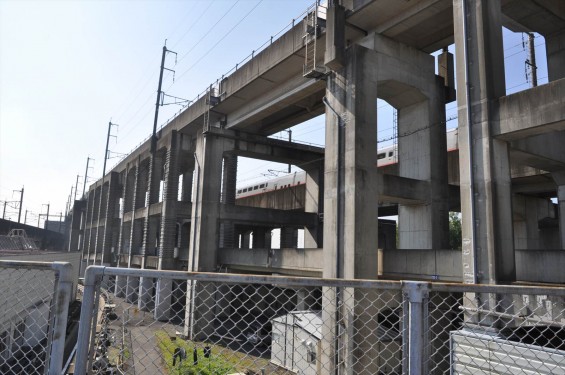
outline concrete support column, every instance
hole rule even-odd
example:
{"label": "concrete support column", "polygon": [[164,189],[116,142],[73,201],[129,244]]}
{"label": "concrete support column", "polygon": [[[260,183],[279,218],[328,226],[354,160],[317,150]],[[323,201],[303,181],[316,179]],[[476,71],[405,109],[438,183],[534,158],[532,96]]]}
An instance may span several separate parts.
{"label": "concrete support column", "polygon": [[91,265],[95,263],[90,258],[95,257],[96,249],[96,238],[97,222],[100,194],[100,188],[95,186],[89,193],[89,200],[92,195],[92,202],[90,212],[88,236],[87,247],[87,265]]}
{"label": "concrete support column", "polygon": [[251,231],[246,231],[242,233],[241,234],[241,247],[242,249],[246,249],[250,248],[251,244]]}
{"label": "concrete support column", "polygon": [[540,222],[545,219],[551,218],[555,218],[555,210],[554,205],[550,199],[520,194],[514,194],[512,201],[513,205],[514,237],[515,249],[527,249],[531,250],[538,249],[553,249],[560,248],[559,235],[556,231],[546,228],[540,227]]}
{"label": "concrete support column", "polygon": [[146,203],[146,195],[148,187],[148,179],[150,163],[149,160],[143,160],[145,161],[138,160],[138,165],[136,169],[136,184],[135,191],[134,210],[145,207]]}
{"label": "concrete support column", "polygon": [[463,252],[463,278],[465,283],[498,283],[515,281],[516,277],[511,199],[512,195],[508,144],[491,136],[492,128],[497,122],[496,100],[505,94],[504,61],[502,40],[501,5],[499,0],[453,0],[455,41],[456,45],[462,47],[456,49],[458,119],[459,117],[459,152],[460,164]]}
{"label": "concrete support column", "polygon": [[[255,249],[263,249],[267,248],[266,245],[266,238],[267,232],[266,228],[258,227],[253,230],[253,239],[252,248]],[[270,231],[269,233],[269,238],[270,236]]]}
{"label": "concrete support column", "polygon": [[549,82],[565,78],[565,30],[562,30],[554,34],[545,36],[546,48],[548,75],[548,80]]}
{"label": "concrete support column", "polygon": [[177,210],[179,174],[178,167],[179,140],[180,136],[176,131],[171,132],[171,139],[169,147],[166,154],[164,184],[164,190],[161,219],[161,226],[158,269],[168,270],[174,269],[174,248],[178,246],[175,242],[177,230]]}
{"label": "concrete support column", "polygon": [[101,222],[100,218],[101,218],[100,214],[102,210],[102,201],[104,201],[104,186],[98,186],[96,190],[93,214],[93,223],[94,227],[92,229],[92,240],[90,245],[91,249],[92,264],[96,264],[96,261],[100,252],[101,244],[101,240],[99,235],[100,231]]}
{"label": "concrete support column", "polygon": [[148,190],[147,194],[148,198],[146,215],[144,225],[144,231],[143,244],[141,253],[143,256],[143,261],[142,268],[145,268],[145,260],[148,255],[156,256],[159,228],[159,217],[150,217],[151,205],[157,203],[158,203],[161,177],[162,173],[162,157],[157,151],[155,154],[150,156],[149,165],[148,186]]}
{"label": "concrete support column", "polygon": [[346,53],[346,67],[330,77],[327,84],[326,94],[329,104],[326,109],[326,145],[324,195],[324,250],[327,255],[324,259],[324,277],[355,278],[375,279],[377,275],[377,262],[378,224],[377,206],[378,198],[376,161],[377,163],[376,114],[377,86],[376,75],[376,55],[374,51],[358,46],[351,46]]}
{"label": "concrete support column", "polygon": [[139,277],[129,276],[128,275],[127,280],[126,293],[125,298],[128,303],[134,303],[137,301],[139,285]]}
{"label": "concrete support column", "polygon": [[125,297],[127,292],[127,285],[128,285],[127,281],[128,277],[126,276],[116,276],[115,288],[114,293],[116,297]]}
{"label": "concrete support column", "polygon": [[[132,170],[130,163],[128,163],[125,173],[124,184],[122,191],[122,200],[121,215],[118,239],[117,250],[116,248],[117,262],[118,266],[120,266],[121,256],[124,250],[125,243],[131,239],[131,226],[132,222],[125,224],[125,214],[132,211],[134,199],[134,193],[135,175]],[[124,277],[116,276],[116,292],[119,293],[118,288],[120,282],[120,278],[124,279]],[[131,219],[133,221],[133,213]],[[127,245],[131,247],[131,244]],[[129,254],[129,249],[127,253]]]}
{"label": "concrete support column", "polygon": [[137,255],[141,254],[142,243],[143,239],[143,231],[144,225],[143,223],[144,219],[137,219],[132,222],[131,239],[130,260],[131,262],[131,255]]}
{"label": "concrete support column", "polygon": [[234,223],[230,221],[225,220],[220,223],[220,239],[219,248],[235,248],[236,246],[235,230]]}
{"label": "concrete support column", "polygon": [[118,215],[120,191],[121,189],[119,182],[119,175],[115,172],[111,172],[109,178],[107,200],[105,203],[104,228],[101,253],[101,264],[109,266],[116,264],[114,259],[112,259],[112,249],[115,253],[116,249],[113,246],[114,242],[114,233],[119,230],[120,222]]}
{"label": "concrete support column", "polygon": [[[188,271],[195,271],[214,272],[217,267],[217,254],[219,242],[221,185],[223,157],[226,152],[233,150],[233,140],[219,137],[199,131],[197,135],[195,158],[196,180],[195,196],[193,197]],[[195,287],[189,284],[190,291],[187,296],[187,306],[185,334],[192,338],[195,333],[206,335],[211,334],[212,325],[210,323],[214,318],[214,304],[213,291],[211,290],[209,295],[198,293],[208,289],[200,284]],[[197,307],[196,311],[189,306]]]}
{"label": "concrete support column", "polygon": [[[449,247],[449,226],[448,222],[449,208],[448,204],[447,161],[445,122],[445,115],[443,95],[444,89],[435,78],[432,63],[429,72],[430,90],[428,95],[436,95],[415,103],[410,104],[398,109],[398,134],[409,134],[399,138],[399,176],[429,181],[430,187],[428,201],[423,205],[399,205],[398,225],[399,229],[399,248],[412,249],[444,249]],[[423,124],[430,124],[426,128]],[[434,83],[436,88],[434,93]]]}
{"label": "concrete support column", "polygon": [[[328,78],[326,92],[326,139],[324,181],[324,264],[323,276],[327,278],[354,278],[375,279],[377,275],[378,214],[377,163],[377,115],[376,111],[377,89],[377,54],[372,50],[353,44],[344,53],[344,68],[337,69]],[[375,360],[380,352],[374,342],[378,341],[375,330],[371,330],[370,321],[374,319],[376,295],[374,299],[341,290],[326,288],[323,293],[324,297],[322,318],[326,323],[322,330],[322,365],[331,373],[335,371],[359,374],[374,374],[379,372]],[[335,344],[334,338],[339,336],[335,319],[338,314],[343,320],[344,328],[343,342]],[[339,368],[335,368],[336,356],[340,356]],[[354,323],[349,317],[357,317]]]}
{"label": "concrete support column", "polygon": [[298,230],[297,228],[287,227],[282,227],[281,229],[280,242],[280,247],[281,249],[286,248],[297,248],[298,242]]}
{"label": "concrete support column", "polygon": [[210,134],[199,133],[197,138],[196,151],[196,187],[192,207],[192,220],[190,244],[189,270],[210,272],[216,270],[216,261],[219,242],[219,220],[223,154],[233,148],[233,141]]}
{"label": "concrete support column", "polygon": [[182,178],[182,187],[181,200],[185,202],[190,202],[192,199],[193,182],[194,168],[193,168],[183,173]]}
{"label": "concrete support column", "polygon": [[561,249],[565,249],[565,171],[553,173],[552,175],[557,185],[558,212],[559,226],[559,233]]}
{"label": "concrete support column", "polygon": [[[305,212],[319,213],[323,212],[323,178],[324,174],[323,167],[321,163],[313,168],[306,169],[306,182],[305,205]],[[323,248],[323,227],[319,221],[317,225],[313,227],[304,227],[304,248]]]}
{"label": "concrete support column", "polygon": [[69,232],[68,248],[66,249],[70,252],[75,252],[80,250],[79,238],[81,231],[81,219],[83,215],[86,208],[86,202],[83,200],[75,200],[72,207],[72,211]]}
{"label": "concrete support column", "polygon": [[139,277],[139,289],[138,308],[142,311],[150,311],[153,307],[153,294],[154,282],[153,278],[149,277]]}
{"label": "concrete support column", "polygon": [[171,304],[173,289],[173,281],[170,279],[158,279],[156,285],[155,303],[154,318],[159,321],[168,321],[170,318],[170,314]]}
{"label": "concrete support column", "polygon": [[223,182],[222,191],[222,203],[231,205],[235,204],[236,188],[237,171],[238,159],[237,155],[231,154],[225,154],[223,158],[223,175],[222,184]]}

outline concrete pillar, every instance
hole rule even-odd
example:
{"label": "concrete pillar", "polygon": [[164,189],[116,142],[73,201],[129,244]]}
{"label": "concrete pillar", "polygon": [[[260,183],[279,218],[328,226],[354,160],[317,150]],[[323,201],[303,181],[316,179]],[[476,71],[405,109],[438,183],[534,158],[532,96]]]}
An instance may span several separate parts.
{"label": "concrete pillar", "polygon": [[[99,232],[101,223],[100,219],[101,205],[101,200],[105,199],[103,198],[104,191],[103,186],[97,186],[96,188],[95,199],[93,207],[92,228],[91,236],[92,238],[90,245],[90,252],[92,260],[91,264],[95,264],[100,250]],[[97,182],[101,184],[101,181]]]}
{"label": "concrete pillar", "polygon": [[193,182],[194,168],[192,168],[185,172],[182,176],[182,187],[181,200],[185,202],[190,202],[192,199]]}
{"label": "concrete pillar", "polygon": [[113,259],[112,254],[112,250],[117,251],[113,249],[114,237],[114,233],[119,230],[120,222],[118,213],[119,205],[119,200],[121,189],[119,182],[119,174],[116,172],[111,172],[109,176],[107,200],[104,204],[105,207],[103,220],[104,224],[104,230],[102,240],[101,257],[101,264],[109,266],[116,264],[116,260]]}
{"label": "concrete pillar", "polygon": [[180,135],[175,130],[171,134],[171,139],[169,147],[166,154],[164,184],[164,191],[161,218],[159,260],[158,268],[165,270],[174,269],[174,249],[177,245],[175,242],[177,230],[177,212],[178,190],[179,173],[178,168],[178,159]]}
{"label": "concrete pillar", "polygon": [[134,303],[137,301],[139,284],[139,277],[129,276],[127,278],[126,294],[125,298],[128,303]]}
{"label": "concrete pillar", "polygon": [[557,186],[558,211],[559,227],[559,233],[561,249],[565,249],[565,171],[560,172],[551,173]]}
{"label": "concrete pillar", "polygon": [[281,249],[286,248],[297,248],[298,242],[298,230],[297,228],[287,227],[282,227],[281,230],[280,247]]}
{"label": "concrete pillar", "polygon": [[[196,183],[195,196],[193,196],[188,271],[214,272],[217,267],[217,254],[219,242],[221,184],[222,172],[222,162],[225,152],[233,150],[233,140],[218,137],[212,134],[199,131],[197,137],[195,157]],[[205,285],[199,284],[193,288],[189,281],[189,290],[199,292],[197,297],[191,291],[187,296],[187,301],[185,334],[192,336],[195,332],[201,333],[205,336],[212,333],[212,322],[214,318],[214,301],[213,294],[204,296],[200,293],[208,290]],[[197,307],[196,311],[189,306]],[[213,293],[212,289],[208,292]]]}
{"label": "concrete pillar", "polygon": [[547,60],[548,76],[548,80],[549,82],[565,78],[565,30],[561,30],[554,34],[545,36]]}
{"label": "concrete pillar", "polygon": [[252,248],[255,249],[264,249],[265,247],[265,240],[266,232],[265,228],[255,228],[253,231],[253,239]]}
{"label": "concrete pillar", "polygon": [[159,151],[154,153],[156,154],[150,156],[149,160],[148,187],[147,195],[148,197],[146,215],[144,223],[143,242],[141,253],[143,255],[142,268],[145,268],[145,261],[147,256],[157,256],[156,249],[158,248],[159,219],[158,217],[150,216],[151,206],[159,201],[159,194],[162,171],[162,157]]}
{"label": "concrete pillar", "polygon": [[[457,77],[457,94],[459,126],[459,149],[461,189],[462,226],[463,248],[463,278],[465,283],[498,283],[515,281],[516,276],[512,219],[511,190],[511,182],[508,144],[491,136],[492,128],[497,122],[496,100],[505,94],[505,83],[501,17],[501,5],[499,0],[469,0],[465,2],[453,1],[454,11]],[[468,35],[465,35],[465,20]]]}
{"label": "concrete pillar", "polygon": [[96,230],[95,221],[97,217],[98,207],[97,203],[98,201],[99,190],[95,185],[94,188],[90,190],[88,195],[90,212],[89,213],[88,224],[89,228],[88,229],[86,245],[87,261],[87,266],[94,264],[91,260],[91,256],[95,255]]}
{"label": "concrete pillar", "polygon": [[[127,163],[124,180],[124,185],[122,191],[122,201],[120,225],[119,229],[117,249],[116,250],[116,259],[118,266],[121,266],[121,256],[127,243],[129,243],[131,233],[131,226],[132,222],[125,223],[125,214],[132,211],[134,198],[134,193],[135,175],[132,170],[130,163]],[[118,284],[120,277],[116,277],[116,292],[118,292]],[[132,213],[132,221],[134,215]],[[127,245],[131,247],[131,244]],[[129,254],[129,249],[127,253]]]}
{"label": "concrete pillar", "polygon": [[238,159],[237,155],[231,154],[224,154],[223,160],[222,199],[222,203],[231,205],[235,204],[236,187],[237,171]]}
{"label": "concrete pillar", "polygon": [[[444,102],[443,97],[444,89],[436,80],[431,63],[429,75],[430,90],[427,94],[431,96],[435,91],[430,88],[436,87],[435,96],[424,99],[415,103],[409,102],[407,106],[398,109],[398,134],[408,134],[398,138],[399,150],[399,175],[429,182],[430,186],[428,202],[421,205],[399,205],[398,225],[399,229],[399,248],[412,249],[446,249],[449,245],[448,218],[449,214],[447,174],[447,161]],[[424,128],[424,124],[434,124]]]}
{"label": "concrete pillar", "polygon": [[173,281],[170,279],[158,279],[156,285],[155,303],[154,318],[159,321],[168,321],[170,317],[171,302],[173,290]]}
{"label": "concrete pillar", "polygon": [[[222,186],[221,200],[222,204],[234,205],[235,203],[236,190],[237,168],[238,157],[234,154],[228,153],[223,156]],[[232,221],[222,221],[220,225],[220,247],[225,248],[233,248],[235,244],[235,229]]]}
{"label": "concrete pillar", "polygon": [[116,297],[124,297],[126,296],[127,288],[127,276],[116,276],[115,288],[114,293]]}
{"label": "concrete pillar", "polygon": [[81,231],[81,218],[86,208],[86,202],[83,200],[75,200],[72,206],[70,226],[68,233],[69,233],[68,248],[66,249],[70,252],[75,252],[82,249],[79,248],[79,239]]}
{"label": "concrete pillar", "polygon": [[143,311],[150,311],[154,307],[152,301],[153,303],[153,294],[154,282],[153,278],[149,277],[139,277],[139,289],[138,308]]}
{"label": "concrete pillar", "polygon": [[[376,108],[377,93],[376,70],[376,54],[371,50],[358,46],[351,46],[346,53],[346,67],[335,74],[328,80],[326,94],[329,104],[326,109],[326,145],[324,195],[324,252],[324,277],[355,278],[365,278],[374,279],[377,275],[377,265],[378,221],[377,208],[378,196],[377,191],[376,149],[377,145]],[[341,142],[338,142],[338,134],[342,127]]]}
{"label": "concrete pillar", "polygon": [[244,249],[249,249],[251,245],[251,231],[246,231],[241,234],[241,248]]}
{"label": "concrete pillar", "polygon": [[[323,174],[324,176],[323,165],[321,163],[315,167],[306,169],[306,181],[305,204],[305,212],[319,213],[323,212]],[[313,227],[304,227],[304,248],[323,248],[323,227],[320,220],[317,225]]]}
{"label": "concrete pillar", "polygon": [[192,221],[190,243],[189,270],[213,272],[216,268],[216,258],[219,241],[219,220],[222,168],[224,152],[232,150],[234,141],[212,135],[198,132],[196,148],[196,187],[192,207]]}
{"label": "concrete pillar", "polygon": [[220,224],[220,239],[219,248],[236,248],[236,238],[235,229],[233,221],[223,220]]}
{"label": "concrete pillar", "polygon": [[[353,44],[345,51],[344,68],[335,70],[328,78],[326,92],[326,139],[324,181],[324,261],[323,277],[329,278],[376,279],[378,270],[377,246],[378,242],[377,175],[377,125],[376,103],[377,97],[377,56],[375,51]],[[374,342],[378,341],[372,322],[377,308],[374,302],[378,300],[375,295],[370,298],[325,287],[322,317],[325,323],[322,332],[322,364],[329,372],[346,371],[358,374],[378,374],[374,359],[378,358],[379,352]],[[356,317],[355,324],[349,319],[343,320],[344,328],[343,342],[336,345],[334,338],[338,336],[335,326],[336,314],[345,317]],[[335,356],[342,350],[341,345],[345,345],[344,362],[339,364],[339,369],[335,368]],[[353,348],[363,354],[360,358],[352,352]],[[344,304],[338,305],[339,297]]]}
{"label": "concrete pillar", "polygon": [[528,195],[514,194],[513,199],[514,241],[516,249],[527,249],[531,250],[540,249],[554,249],[560,247],[559,236],[559,232],[548,228],[540,227],[540,221],[550,218],[555,218],[555,210],[554,205],[550,199],[537,197]]}

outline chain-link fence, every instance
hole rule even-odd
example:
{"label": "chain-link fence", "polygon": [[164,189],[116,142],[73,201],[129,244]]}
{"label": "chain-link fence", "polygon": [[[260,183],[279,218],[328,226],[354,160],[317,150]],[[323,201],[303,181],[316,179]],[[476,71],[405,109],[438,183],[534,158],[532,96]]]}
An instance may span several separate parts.
{"label": "chain-link fence", "polygon": [[69,301],[72,293],[71,265],[67,263],[0,261],[0,374],[10,375],[14,374],[60,374],[62,368]]}
{"label": "chain-link fence", "polygon": [[90,267],[86,276],[75,373],[166,374],[361,374],[534,373],[563,374],[565,366],[564,289],[385,281],[353,281],[304,278],[195,273]]}

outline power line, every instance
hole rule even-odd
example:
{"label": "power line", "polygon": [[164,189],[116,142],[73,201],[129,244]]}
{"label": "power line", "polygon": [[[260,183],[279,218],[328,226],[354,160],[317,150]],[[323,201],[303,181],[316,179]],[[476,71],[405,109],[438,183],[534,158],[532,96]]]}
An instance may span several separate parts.
{"label": "power line", "polygon": [[221,42],[236,28],[259,6],[264,0],[259,0],[259,2],[248,12],[226,33],[203,55],[187,69],[182,73],[179,76],[177,80],[178,81],[189,71],[193,68],[204,58]]}

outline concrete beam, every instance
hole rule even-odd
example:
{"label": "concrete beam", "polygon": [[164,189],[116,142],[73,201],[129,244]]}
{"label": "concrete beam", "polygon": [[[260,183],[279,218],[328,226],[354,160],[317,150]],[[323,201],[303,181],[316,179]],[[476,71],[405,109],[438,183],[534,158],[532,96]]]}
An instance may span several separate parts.
{"label": "concrete beam", "polygon": [[493,136],[506,141],[521,139],[539,134],[565,130],[565,79],[563,79],[510,95],[501,97],[498,101],[498,110],[497,119],[492,124],[492,128]]}
{"label": "concrete beam", "polygon": [[275,162],[295,165],[307,168],[310,163],[322,161],[324,157],[324,148],[284,141],[270,138],[245,132],[233,131],[226,129],[213,129],[207,133],[212,134],[216,136],[235,141],[235,146],[232,152],[236,155]]}
{"label": "concrete beam", "polygon": [[315,213],[308,213],[304,212],[270,209],[230,205],[221,205],[221,209],[220,216],[222,220],[229,220],[238,223],[255,223],[258,225],[291,226],[295,227],[310,226],[316,225],[318,220],[318,215]]}

